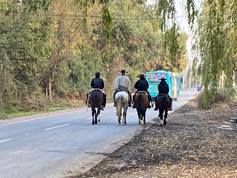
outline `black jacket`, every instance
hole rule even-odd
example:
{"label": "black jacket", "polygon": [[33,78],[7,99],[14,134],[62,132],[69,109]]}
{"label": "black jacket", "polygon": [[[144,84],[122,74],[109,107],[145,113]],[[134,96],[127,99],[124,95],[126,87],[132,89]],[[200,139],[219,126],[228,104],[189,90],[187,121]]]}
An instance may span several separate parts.
{"label": "black jacket", "polygon": [[165,82],[167,81],[161,81],[159,85],[158,83],[158,88],[159,94],[168,94],[169,92],[169,87],[167,83]]}
{"label": "black jacket", "polygon": [[94,77],[96,78],[93,78],[91,82],[91,86],[92,88],[96,88],[103,89],[104,87],[104,83],[102,79],[98,77]]}
{"label": "black jacket", "polygon": [[138,89],[136,90],[139,91],[147,91],[147,90],[149,87],[149,85],[145,78],[143,80],[143,78],[139,80],[135,83],[134,88]]}

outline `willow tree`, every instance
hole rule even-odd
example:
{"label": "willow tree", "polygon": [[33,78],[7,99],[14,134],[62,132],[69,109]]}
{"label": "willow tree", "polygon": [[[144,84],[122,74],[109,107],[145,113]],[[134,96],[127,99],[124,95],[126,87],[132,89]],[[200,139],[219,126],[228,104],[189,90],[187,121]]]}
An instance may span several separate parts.
{"label": "willow tree", "polygon": [[[237,17],[236,13],[237,5],[237,1],[228,0],[208,1],[203,2],[203,8],[198,19],[198,33],[197,40],[199,45],[197,49],[197,54],[196,61],[194,64],[195,66],[198,61],[199,65],[198,74],[201,75],[202,80],[202,84],[204,87],[204,107],[207,108],[210,102],[208,99],[211,95],[213,100],[216,95],[218,90],[220,84],[220,77],[224,76],[225,80],[224,84],[224,88],[227,93],[230,97],[234,96],[234,79],[236,68],[236,62],[237,56],[236,49],[237,45],[236,38],[236,27],[237,23],[236,21]],[[211,89],[209,89],[211,85]]]}

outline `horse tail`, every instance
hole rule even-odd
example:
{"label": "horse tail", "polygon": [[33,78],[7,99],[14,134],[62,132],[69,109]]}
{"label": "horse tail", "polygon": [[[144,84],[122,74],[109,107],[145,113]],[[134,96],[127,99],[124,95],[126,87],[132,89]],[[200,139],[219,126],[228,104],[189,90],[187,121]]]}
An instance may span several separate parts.
{"label": "horse tail", "polygon": [[99,109],[100,109],[98,95],[97,91],[94,96],[95,97],[95,101],[93,102],[95,102],[95,106]]}
{"label": "horse tail", "polygon": [[143,104],[143,96],[142,95],[138,95],[138,105],[139,111],[142,116],[145,116],[145,108]]}
{"label": "horse tail", "polygon": [[160,108],[161,108],[160,111],[161,111],[160,113],[162,116],[165,109],[165,106],[167,102],[166,96],[162,96],[162,98]]}
{"label": "horse tail", "polygon": [[117,98],[116,107],[116,116],[120,116],[122,107],[121,103],[122,101],[121,102],[122,98],[120,95],[118,99]]}

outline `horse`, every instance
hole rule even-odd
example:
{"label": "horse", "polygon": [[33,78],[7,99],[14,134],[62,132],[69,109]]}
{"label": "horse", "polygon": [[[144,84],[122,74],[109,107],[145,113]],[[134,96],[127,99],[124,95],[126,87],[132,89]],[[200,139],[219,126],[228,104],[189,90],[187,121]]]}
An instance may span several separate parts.
{"label": "horse", "polygon": [[146,118],[145,120],[146,115],[146,111],[148,107],[149,103],[149,98],[148,100],[147,92],[143,91],[138,91],[136,95],[135,96],[134,100],[134,104],[136,108],[138,116],[139,124],[142,124],[142,121],[145,125],[146,123]]}
{"label": "horse", "polygon": [[[170,104],[170,100],[168,96],[166,95],[159,95],[161,96],[157,96],[155,99],[156,108],[160,109],[159,110],[159,115],[158,115],[160,118],[160,126],[168,124],[167,123],[168,109]],[[165,110],[164,119],[163,118],[163,114]]]}
{"label": "horse", "polygon": [[[99,89],[93,89],[89,96],[89,102],[91,106],[92,116],[92,125],[97,124],[97,119],[98,117],[98,122],[100,122],[100,110],[102,109],[103,99],[103,92]],[[97,107],[97,112],[96,110]]]}
{"label": "horse", "polygon": [[[122,119],[123,126],[127,124],[126,119],[127,114],[127,110],[129,106],[129,96],[127,92],[123,91],[120,91],[115,94],[116,111],[116,116],[118,116],[118,124],[121,124],[121,118],[123,114],[123,120]],[[123,113],[122,112],[123,109]]]}

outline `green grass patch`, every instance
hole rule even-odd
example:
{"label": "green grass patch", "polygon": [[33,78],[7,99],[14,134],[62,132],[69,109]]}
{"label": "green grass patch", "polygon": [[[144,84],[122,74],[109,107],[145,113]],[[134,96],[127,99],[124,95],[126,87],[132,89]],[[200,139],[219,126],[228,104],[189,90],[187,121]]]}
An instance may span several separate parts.
{"label": "green grass patch", "polygon": [[45,113],[49,112],[62,110],[67,109],[69,108],[67,107],[54,107],[50,108],[50,109],[46,111],[42,111],[34,112],[35,111],[29,112],[25,112],[19,111],[15,108],[11,108],[10,110],[5,110],[5,115],[9,118],[19,117],[31,115]]}
{"label": "green grass patch", "polygon": [[69,107],[53,107],[48,110],[50,111],[56,111],[60,110],[69,109]]}

